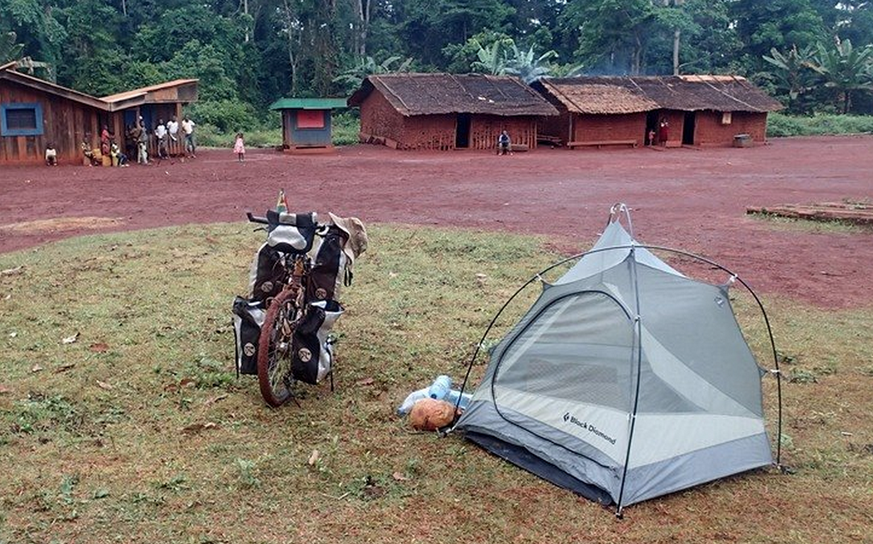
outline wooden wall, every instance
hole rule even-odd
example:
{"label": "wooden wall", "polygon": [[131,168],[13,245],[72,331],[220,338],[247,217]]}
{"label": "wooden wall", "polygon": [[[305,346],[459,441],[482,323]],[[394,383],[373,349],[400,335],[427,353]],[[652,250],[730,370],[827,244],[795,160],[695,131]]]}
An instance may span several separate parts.
{"label": "wooden wall", "polygon": [[532,150],[536,148],[537,140],[537,119],[532,116],[514,116],[510,117],[486,115],[473,115],[471,122],[469,145],[469,149],[488,150],[496,150],[498,138],[502,130],[506,130],[510,136],[513,145],[524,145]]}
{"label": "wooden wall", "polygon": [[92,107],[7,80],[0,80],[0,103],[37,103],[41,105],[43,117],[43,134],[35,136],[5,136],[0,133],[0,164],[14,164],[43,163],[46,144],[52,143],[57,151],[59,163],[79,164],[83,162],[80,145],[87,133],[92,147],[99,147],[99,133],[102,123],[108,123],[110,114]]}

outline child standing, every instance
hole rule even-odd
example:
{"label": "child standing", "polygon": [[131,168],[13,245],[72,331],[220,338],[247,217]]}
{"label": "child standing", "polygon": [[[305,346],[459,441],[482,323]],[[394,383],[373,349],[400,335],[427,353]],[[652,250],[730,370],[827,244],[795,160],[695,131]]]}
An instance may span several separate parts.
{"label": "child standing", "polygon": [[238,162],[245,162],[245,151],[244,138],[241,132],[236,135],[233,151],[238,155]]}

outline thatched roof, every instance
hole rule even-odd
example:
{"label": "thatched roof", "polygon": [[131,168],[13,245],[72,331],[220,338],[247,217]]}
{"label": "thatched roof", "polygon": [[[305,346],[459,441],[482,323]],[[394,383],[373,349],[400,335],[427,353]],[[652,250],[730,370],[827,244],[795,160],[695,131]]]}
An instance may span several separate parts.
{"label": "thatched roof", "polygon": [[737,76],[587,76],[571,78],[544,78],[534,84],[535,88],[552,96],[571,112],[590,114],[617,114],[650,111],[657,109],[668,109],[684,111],[698,111],[703,110],[726,111],[765,112],[781,110],[783,106],[744,78]]}
{"label": "thatched roof", "polygon": [[500,116],[546,116],[557,115],[557,110],[537,93],[519,79],[514,77],[473,74],[460,75],[436,73],[432,74],[397,74],[371,75],[362,84],[361,88],[348,99],[348,106],[360,106],[369,94],[375,90],[382,94],[394,108],[404,116],[462,113],[495,115]]}

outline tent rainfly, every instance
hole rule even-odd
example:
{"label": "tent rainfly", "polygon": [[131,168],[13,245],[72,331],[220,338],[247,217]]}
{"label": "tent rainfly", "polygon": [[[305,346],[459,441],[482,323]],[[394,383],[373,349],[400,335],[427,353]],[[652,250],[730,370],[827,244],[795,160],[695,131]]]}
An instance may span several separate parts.
{"label": "tent rainfly", "polygon": [[[763,373],[744,338],[732,310],[727,285],[714,285],[687,277],[658,258],[649,249],[686,252],[640,245],[633,239],[629,213],[625,205],[615,205],[607,227],[594,247],[554,284],[547,284],[537,301],[493,351],[483,379],[454,428],[489,451],[553,483],[604,504],[615,504],[619,515],[625,506],[773,463],[763,412],[761,381]],[[701,257],[697,258],[724,271],[748,288],[735,274]],[[631,234],[619,222],[621,211],[626,214]]]}

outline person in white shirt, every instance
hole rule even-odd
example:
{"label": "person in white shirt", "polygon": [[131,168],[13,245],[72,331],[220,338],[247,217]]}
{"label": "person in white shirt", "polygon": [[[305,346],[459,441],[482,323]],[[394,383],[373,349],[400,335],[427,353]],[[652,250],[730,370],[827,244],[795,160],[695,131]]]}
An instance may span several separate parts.
{"label": "person in white shirt", "polygon": [[158,150],[158,159],[162,159],[169,158],[167,147],[167,130],[162,119],[160,119],[155,129],[154,133],[157,140]]}
{"label": "person in white shirt", "polygon": [[174,115],[170,119],[167,124],[167,129],[170,137],[172,141],[177,141],[177,137],[179,129],[179,124]]}
{"label": "person in white shirt", "polygon": [[57,154],[56,150],[50,142],[46,147],[45,152],[45,161],[48,166],[58,166],[57,158]]}
{"label": "person in white shirt", "polygon": [[194,129],[196,124],[186,116],[183,119],[181,126],[185,139],[185,149],[187,153],[189,153],[192,158],[196,158],[196,145],[194,139]]}

